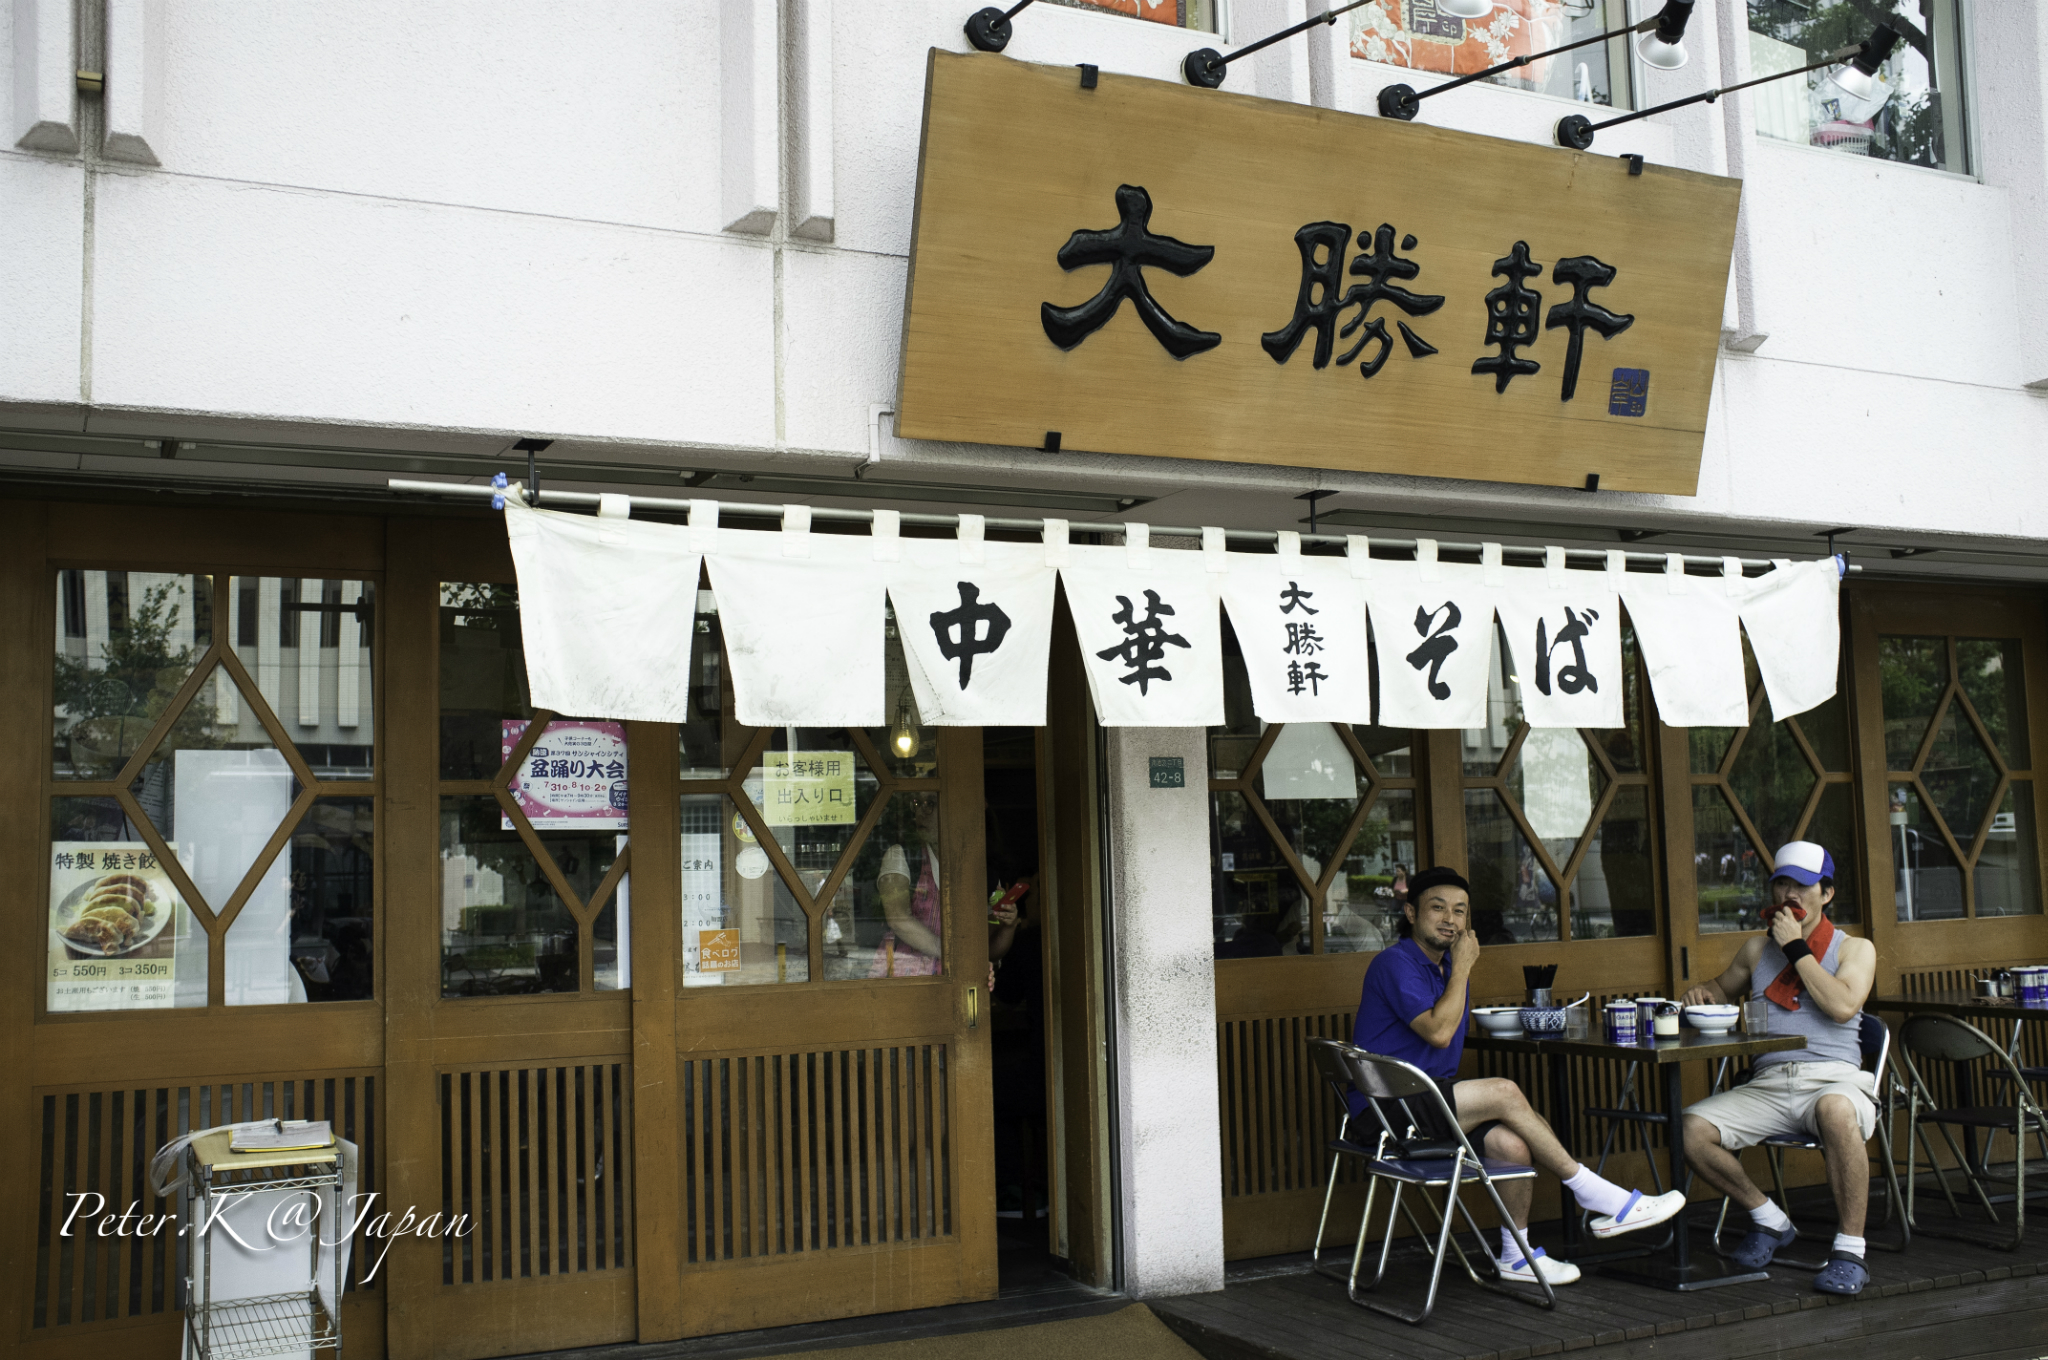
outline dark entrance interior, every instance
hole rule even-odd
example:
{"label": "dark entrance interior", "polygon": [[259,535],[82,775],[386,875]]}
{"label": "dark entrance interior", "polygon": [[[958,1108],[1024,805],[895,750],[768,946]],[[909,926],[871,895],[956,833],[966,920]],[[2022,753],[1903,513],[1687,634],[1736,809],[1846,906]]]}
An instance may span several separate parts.
{"label": "dark entrance interior", "polygon": [[[995,974],[991,997],[992,1102],[1000,1284],[1005,1293],[1062,1274],[1052,1238],[1047,1036],[1046,932],[1040,928],[1046,899],[1040,885],[1040,834],[1036,728],[984,728],[984,783],[987,878],[990,896],[989,952]],[[1014,898],[1015,922],[998,924],[1007,913],[994,905],[1006,897]]]}

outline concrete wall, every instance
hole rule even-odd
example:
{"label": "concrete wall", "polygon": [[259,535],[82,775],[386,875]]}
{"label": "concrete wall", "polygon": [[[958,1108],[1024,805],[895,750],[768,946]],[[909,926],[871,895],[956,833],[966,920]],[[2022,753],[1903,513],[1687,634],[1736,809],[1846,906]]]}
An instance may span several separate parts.
{"label": "concrete wall", "polygon": [[[1123,1202],[1122,1245],[1125,1287],[1141,1299],[1223,1287],[1223,1229],[1219,1108],[1215,1097],[1216,1047],[1213,941],[1211,937],[1206,730],[1122,727],[1106,734],[1110,863],[1108,895],[1113,920],[1117,1091]],[[1149,787],[1152,757],[1181,757],[1187,784],[1175,790]]]}
{"label": "concrete wall", "polygon": [[[566,7],[537,0],[245,5],[226,0],[111,0],[118,23],[95,17],[104,0],[21,0],[0,8],[0,104],[28,145],[0,142],[0,425],[330,441],[496,448],[518,433],[557,437],[554,459],[625,456],[675,468],[780,464],[843,473],[868,452],[870,409],[892,398],[926,50],[962,50],[966,0],[623,0]],[[1730,297],[1730,338],[1762,341],[1754,353],[1724,352],[1697,498],[1605,495],[1300,470],[883,441],[903,475],[1081,485],[1161,497],[1154,520],[1291,524],[1298,491],[1319,484],[1381,509],[1549,516],[1562,523],[1861,525],[1935,535],[2035,537],[2048,509],[2030,458],[2048,439],[2048,340],[2030,320],[2048,289],[2047,22],[2029,0],[1984,0],[1972,9],[1977,179],[1756,140],[1731,99],[1603,133],[1600,150],[1745,177],[1747,317]],[[1323,0],[1236,0],[1223,39],[1045,3],[1020,15],[1010,56],[1171,79],[1191,46],[1260,37]],[[1408,73],[1350,58],[1343,21],[1233,67],[1229,89],[1309,102],[1319,62],[1325,103],[1364,114],[1379,86]],[[1481,85],[1425,105],[1428,122],[1545,142],[1560,101]],[[1739,75],[1722,57],[1742,51],[1740,0],[1701,0],[1686,70],[1642,76],[1639,99],[1664,99]],[[49,28],[86,15],[75,42],[113,72],[105,103],[48,80]]]}

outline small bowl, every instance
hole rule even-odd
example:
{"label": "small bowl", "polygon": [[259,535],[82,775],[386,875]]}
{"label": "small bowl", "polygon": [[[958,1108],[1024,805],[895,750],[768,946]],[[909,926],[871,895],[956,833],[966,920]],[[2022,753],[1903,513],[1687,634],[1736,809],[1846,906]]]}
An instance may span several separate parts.
{"label": "small bowl", "polygon": [[1731,1004],[1690,1005],[1684,1008],[1684,1016],[1693,1027],[1703,1034],[1712,1036],[1725,1035],[1733,1029],[1740,1015],[1740,1007]]}
{"label": "small bowl", "polygon": [[1474,1008],[1472,1014],[1485,1033],[1498,1036],[1514,1036],[1520,1034],[1523,1028],[1520,1008],[1508,1006]]}
{"label": "small bowl", "polygon": [[1531,1035],[1561,1035],[1566,1028],[1567,1010],[1563,1007],[1524,1007],[1519,1010],[1520,1023],[1524,1031]]}

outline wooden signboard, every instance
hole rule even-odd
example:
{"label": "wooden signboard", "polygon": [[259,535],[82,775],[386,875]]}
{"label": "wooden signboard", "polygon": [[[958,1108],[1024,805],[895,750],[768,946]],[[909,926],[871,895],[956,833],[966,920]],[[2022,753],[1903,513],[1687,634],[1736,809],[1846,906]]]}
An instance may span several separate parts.
{"label": "wooden signboard", "polygon": [[1737,181],[1577,152],[1105,73],[1088,89],[1077,69],[934,51],[930,56],[896,428],[903,437],[1555,485],[1685,494],[1695,492],[1740,189]]}

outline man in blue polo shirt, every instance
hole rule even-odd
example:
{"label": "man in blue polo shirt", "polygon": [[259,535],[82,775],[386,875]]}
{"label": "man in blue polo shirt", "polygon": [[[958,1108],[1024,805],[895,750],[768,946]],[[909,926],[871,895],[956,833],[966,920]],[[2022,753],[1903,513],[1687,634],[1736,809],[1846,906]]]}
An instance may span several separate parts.
{"label": "man in blue polo shirt", "polygon": [[[1584,1167],[1563,1148],[1543,1116],[1534,1111],[1516,1083],[1506,1078],[1457,1080],[1469,1013],[1469,977],[1482,949],[1470,929],[1470,884],[1454,870],[1436,866],[1410,877],[1399,942],[1375,956],[1367,970],[1352,1043],[1365,1051],[1411,1063],[1437,1083],[1463,1131],[1486,1158],[1539,1168],[1557,1176],[1581,1204],[1597,1214],[1590,1225],[1596,1237],[1609,1237],[1650,1227],[1669,1219],[1685,1202],[1678,1191],[1652,1197],[1620,1187]],[[1533,1260],[1526,1260],[1506,1225],[1502,1227],[1501,1277],[1535,1283],[1538,1270],[1552,1285],[1576,1282],[1580,1270],[1535,1248]],[[1534,1185],[1527,1179],[1500,1184],[1501,1198],[1519,1228],[1525,1228]],[[1353,1095],[1354,1115],[1364,1111],[1364,1097]],[[1448,1130],[1422,1130],[1425,1135],[1448,1136]]]}

